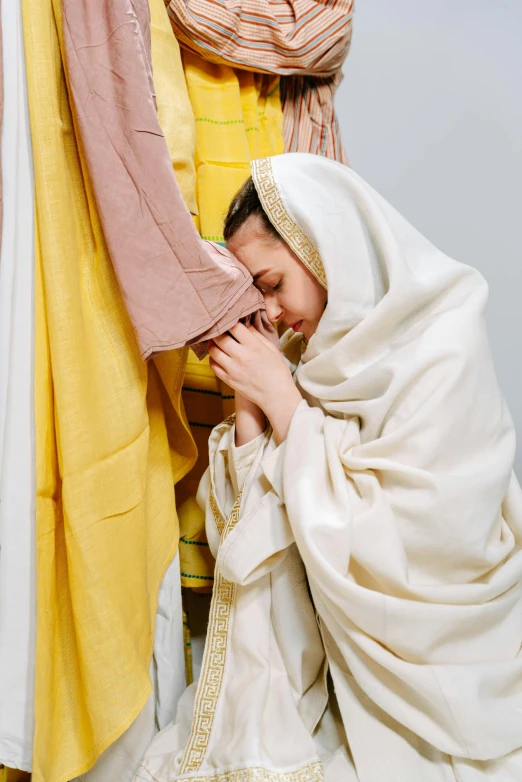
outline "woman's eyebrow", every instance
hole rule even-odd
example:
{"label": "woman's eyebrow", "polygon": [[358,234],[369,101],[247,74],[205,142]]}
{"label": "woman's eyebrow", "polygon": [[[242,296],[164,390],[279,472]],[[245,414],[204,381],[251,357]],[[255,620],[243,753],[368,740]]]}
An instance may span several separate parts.
{"label": "woman's eyebrow", "polygon": [[259,278],[260,278],[266,274],[271,270],[269,269],[265,269],[261,271],[254,275],[253,279],[255,283]]}

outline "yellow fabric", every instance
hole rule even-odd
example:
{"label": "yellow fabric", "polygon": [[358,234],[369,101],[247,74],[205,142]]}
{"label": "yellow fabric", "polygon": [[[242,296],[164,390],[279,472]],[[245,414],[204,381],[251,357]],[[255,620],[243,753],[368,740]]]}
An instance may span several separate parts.
{"label": "yellow fabric", "polygon": [[[249,175],[251,159],[282,153],[284,149],[282,133],[283,120],[278,77],[257,74],[207,62],[195,54],[183,51],[183,60],[188,90],[196,122],[196,162],[198,219],[197,224],[202,237],[223,243],[223,222],[231,199]],[[183,400],[198,452],[198,460],[191,472],[179,485],[177,494],[180,525],[180,561],[183,586],[208,591],[213,583],[214,563],[206,542],[204,518],[194,499],[200,479],[208,464],[208,439],[211,429],[234,411],[233,391],[216,379],[206,359],[200,362],[190,350],[184,382]]]}
{"label": "yellow fabric", "polygon": [[163,0],[149,0],[151,19],[151,33],[153,74],[159,122],[167,141],[177,180],[188,208],[193,214],[197,213],[195,194],[196,181],[194,160],[195,148],[195,125],[193,112],[186,86],[179,45],[173,31]]}
{"label": "yellow fabric", "polygon": [[30,774],[26,772],[2,766],[0,766],[0,782],[30,782],[31,778]]}
{"label": "yellow fabric", "polygon": [[184,648],[186,679],[187,687],[194,681],[193,668],[193,659],[191,638],[191,634],[186,611],[183,609],[183,626]]}
{"label": "yellow fabric", "polygon": [[141,710],[151,691],[149,675],[158,589],[165,569],[177,549],[178,531],[173,485],[194,463],[195,448],[179,406],[186,351],[166,354],[147,366],[141,359],[105,245],[96,206],[73,126],[60,49],[62,42],[61,0],[22,1],[34,168],[36,208],[36,256],[35,413],[36,441],[37,591],[38,607],[33,782],[65,782],[86,771],[109,744],[124,732]]}
{"label": "yellow fabric", "polygon": [[183,61],[188,90],[196,122],[196,155],[197,199],[199,214],[199,228],[203,238],[223,243],[223,220],[232,197],[249,175],[249,163],[251,159],[282,153],[284,149],[282,133],[283,118],[279,90],[279,77],[257,74],[207,62],[191,52],[183,51]]}
{"label": "yellow fabric", "polygon": [[191,472],[179,484],[177,494],[180,529],[180,561],[182,585],[202,591],[210,591],[213,584],[214,562],[207,543],[204,526],[204,515],[197,505],[195,498],[201,476],[208,465],[208,439],[211,429],[234,411],[233,391],[216,378],[210,367],[207,358],[200,362],[190,350],[187,363],[183,388],[183,400],[186,413],[197,448],[198,454],[197,462]]}

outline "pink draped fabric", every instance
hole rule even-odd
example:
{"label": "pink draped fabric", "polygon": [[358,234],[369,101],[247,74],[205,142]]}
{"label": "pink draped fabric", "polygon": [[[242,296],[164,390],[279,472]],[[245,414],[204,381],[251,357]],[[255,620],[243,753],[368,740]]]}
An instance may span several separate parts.
{"label": "pink draped fabric", "polygon": [[63,0],[65,50],[70,93],[107,244],[143,358],[147,358],[161,351],[201,342],[225,331],[240,319],[262,308],[262,296],[254,286],[247,270],[225,249],[202,240],[198,235],[175,178],[167,145],[157,118],[151,65],[149,9],[147,0]]}

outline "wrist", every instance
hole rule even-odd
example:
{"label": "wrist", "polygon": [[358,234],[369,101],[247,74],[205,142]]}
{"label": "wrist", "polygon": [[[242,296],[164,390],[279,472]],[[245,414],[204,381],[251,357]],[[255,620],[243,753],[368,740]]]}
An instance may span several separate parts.
{"label": "wrist", "polygon": [[264,411],[254,403],[236,392],[236,416],[235,439],[235,445],[238,446],[244,445],[254,439],[265,431],[267,427],[267,420]]}
{"label": "wrist", "polygon": [[279,444],[283,442],[287,437],[291,421],[298,406],[302,401],[302,396],[296,387],[292,382],[292,386],[263,409],[273,429],[276,439]]}

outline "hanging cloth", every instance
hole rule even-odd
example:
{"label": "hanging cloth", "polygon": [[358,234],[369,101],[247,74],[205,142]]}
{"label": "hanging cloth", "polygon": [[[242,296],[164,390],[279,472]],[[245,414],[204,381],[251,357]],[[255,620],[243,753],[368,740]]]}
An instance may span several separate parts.
{"label": "hanging cloth", "polygon": [[297,3],[288,1],[248,0],[244,2],[226,3],[214,0],[166,0],[174,32],[184,48],[196,53],[210,62],[231,65],[237,68],[280,75],[284,124],[285,151],[313,152],[346,163],[347,159],[342,146],[340,132],[333,105],[334,96],[341,79],[341,66],[349,50],[352,28],[353,0],[328,3],[307,0]]}
{"label": "hanging cloth", "polygon": [[[196,223],[203,238],[222,243],[224,216],[233,197],[250,173],[250,161],[263,156],[279,154],[284,151],[282,132],[283,121],[278,76],[257,74],[206,61],[193,52],[185,51],[182,56],[188,91],[195,118],[196,134],[197,217]],[[214,561],[209,550],[204,527],[204,516],[195,499],[200,479],[208,464],[208,440],[211,429],[235,411],[233,390],[216,378],[206,358],[200,362],[190,350],[183,387],[183,400],[192,434],[198,450],[198,459],[195,466],[179,485],[177,495],[180,524],[180,553],[182,584],[200,591],[209,591],[214,579]]]}
{"label": "hanging cloth", "polygon": [[3,225],[0,262],[0,616],[0,764],[30,771],[32,762],[35,634],[36,628],[35,471],[34,414],[33,406],[34,362],[34,208],[31,152],[20,3],[3,0],[1,9],[3,64],[4,104],[1,157],[3,202]]}
{"label": "hanging cloth", "polygon": [[150,669],[158,591],[163,576],[177,549],[178,532],[173,485],[190,467],[196,455],[180,410],[180,393],[186,352],[166,353],[150,364],[143,363],[108,254],[84,157],[71,114],[63,60],[62,17],[60,0],[23,1],[23,14],[37,212],[35,390],[36,439],[37,589],[38,601],[33,782],[66,782],[87,770],[106,747],[127,729],[139,714],[151,693]]}
{"label": "hanging cloth", "polygon": [[196,131],[196,145],[195,160],[197,179],[198,228],[204,239],[224,244],[223,231],[224,219],[232,198],[249,176],[251,160],[270,154],[278,154],[284,151],[282,132],[283,121],[279,87],[279,77],[254,73],[208,62],[196,54],[186,51],[182,55],[188,91],[195,119]]}
{"label": "hanging cloth", "polygon": [[[187,684],[179,557],[177,553],[167,568],[159,590],[154,636],[154,649],[151,671],[153,690],[147,702],[129,728],[104,751],[90,770],[76,778],[75,782],[130,782],[137,768],[142,755],[159,728],[164,728],[175,716],[179,699]],[[191,107],[186,99],[186,92],[178,45],[171,28],[162,0],[149,0],[151,20],[151,48],[158,113],[178,182],[187,206],[195,210],[195,171],[193,163],[194,145],[194,123]]]}
{"label": "hanging cloth", "polygon": [[150,45],[150,14],[147,0],[114,4],[107,0],[64,0],[64,41],[70,89],[77,123],[107,243],[127,308],[134,326],[143,357],[162,351],[201,341],[224,331],[241,318],[262,308],[262,299],[246,269],[226,250],[201,241],[173,174],[170,155],[156,112]]}
{"label": "hanging cloth", "polygon": [[93,768],[76,778],[74,782],[131,782],[140,762],[142,756],[159,729],[163,729],[175,716],[179,699],[186,688],[186,676],[179,559],[177,553],[167,569],[159,591],[154,638],[154,653],[151,668],[151,673],[154,689],[145,705],[128,729],[111,744],[98,758]]}
{"label": "hanging cloth", "polygon": [[163,0],[149,0],[150,24],[150,55],[152,66],[154,93],[158,121],[166,143],[172,167],[185,204],[192,214],[197,214],[196,195],[196,176],[194,160],[196,142],[194,116],[186,86],[179,45],[173,33],[165,8]]}

